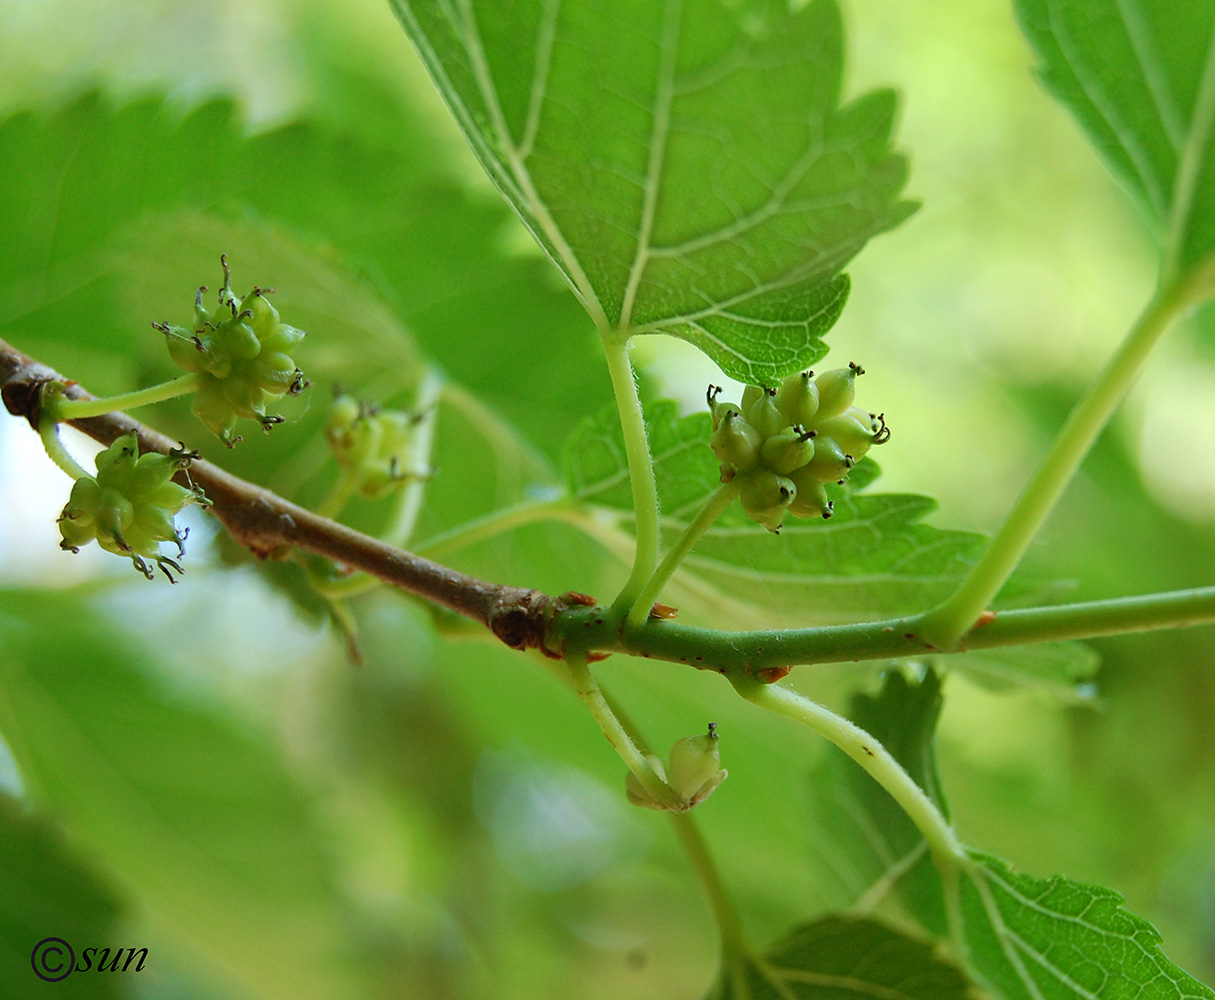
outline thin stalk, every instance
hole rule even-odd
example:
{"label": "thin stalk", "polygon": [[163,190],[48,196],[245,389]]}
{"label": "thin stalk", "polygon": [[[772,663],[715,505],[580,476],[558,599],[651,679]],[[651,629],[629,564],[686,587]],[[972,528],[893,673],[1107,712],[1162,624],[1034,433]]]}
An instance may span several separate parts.
{"label": "thin stalk", "polygon": [[689,525],[641,590],[627,618],[628,626],[639,627],[647,621],[650,609],[669,579],[703,534],[731,504],[741,491],[740,477],[735,477],[731,482],[721,485],[709,498],[696,517]]}
{"label": "thin stalk", "polygon": [[438,406],[443,387],[443,380],[431,369],[422,379],[414,404],[414,412],[422,415],[415,426],[408,457],[409,467],[418,474],[403,485],[395,499],[395,509],[382,537],[389,544],[404,548],[412,536],[424,500],[426,484],[430,474],[431,457],[437,420]]}
{"label": "thin stalk", "polygon": [[57,424],[51,420],[43,419],[39,425],[39,434],[48,455],[61,470],[74,480],[88,477],[89,473],[77,463],[63,445],[58,435]]}
{"label": "thin stalk", "polygon": [[188,373],[161,384],[119,395],[89,399],[69,399],[60,397],[49,401],[43,412],[44,417],[59,422],[95,417],[117,411],[125,411],[163,401],[194,392],[199,388],[200,376],[196,373]]}
{"label": "thin stalk", "polygon": [[445,557],[450,553],[523,525],[544,520],[569,520],[563,514],[569,507],[569,502],[562,498],[548,501],[529,501],[497,510],[485,516],[468,521],[433,537],[415,546],[415,551],[431,558]]}
{"label": "thin stalk", "polygon": [[925,639],[937,648],[951,648],[973,626],[1020,561],[1030,543],[1133,383],[1153,347],[1172,322],[1193,303],[1198,293],[1192,282],[1160,290],[1080,402],[1076,405],[1043,462],[1023,490],[981,558],[953,594],[923,618],[921,631]]}
{"label": "thin stalk", "polygon": [[360,479],[358,470],[350,466],[342,466],[338,478],[322,501],[315,507],[315,512],[322,517],[333,519],[338,516],[358,490]]}
{"label": "thin stalk", "polygon": [[684,806],[682,800],[654,770],[604,696],[589,669],[586,653],[570,652],[565,659],[576,691],[612,746],[649,795],[656,801],[676,811]]}
{"label": "thin stalk", "polygon": [[741,921],[733,902],[729,895],[707,844],[696,822],[689,812],[681,813],[668,813],[677,836],[703,887],[720,932],[724,959],[728,960],[733,957],[747,952],[748,948]]}
{"label": "thin stalk", "polygon": [[631,575],[612,606],[610,615],[617,621],[624,618],[634,606],[640,593],[656,568],[660,542],[657,488],[646,433],[642,408],[628,353],[628,338],[612,338],[605,336],[603,340],[606,357],[622,427],[633,496],[636,538],[636,547]]}
{"label": "thin stalk", "polygon": [[923,835],[940,866],[965,861],[967,857],[948,822],[924,792],[880,742],[848,720],[809,700],[791,689],[778,684],[765,685],[752,681],[735,680],[736,691],[752,703],[793,719],[824,736],[850,756],[878,781],[903,809]]}

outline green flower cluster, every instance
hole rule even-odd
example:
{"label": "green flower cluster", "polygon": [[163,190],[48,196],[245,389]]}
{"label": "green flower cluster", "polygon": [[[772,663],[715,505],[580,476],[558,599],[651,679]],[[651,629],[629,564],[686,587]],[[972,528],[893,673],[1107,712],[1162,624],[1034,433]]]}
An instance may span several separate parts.
{"label": "green flower cluster", "polygon": [[193,405],[193,413],[230,448],[241,438],[232,433],[239,418],[257,419],[266,431],[284,418],[266,414],[266,406],[287,393],[298,394],[307,383],[290,354],[306,333],[280,322],[279,314],[267,297],[267,291],[256,287],[240,301],[233,295],[227,257],[221,257],[225,281],[219,293],[219,308],[211,314],[202,305],[203,287],[196,296],[194,331],[167,324],[153,324],[166,335],[168,350],[175,363],[187,372],[196,373],[200,379]]}
{"label": "green flower cluster", "polygon": [[[655,756],[648,757],[651,767],[683,801],[685,811],[708,798],[729,774],[721,766],[716,723],[709,723],[707,734],[681,739],[672,746],[666,766]],[[633,805],[660,810],[668,808],[651,797],[631,771],[626,777],[626,796]]]}
{"label": "green flower cluster", "polygon": [[184,551],[185,532],[178,533],[173,518],[186,504],[207,502],[200,491],[183,487],[171,481],[174,474],[186,466],[193,455],[181,451],[165,455],[152,452],[139,456],[136,434],[132,433],[118,438],[96,457],[97,477],[84,476],[76,480],[58,523],[62,537],[61,547],[74,552],[95,539],[104,550],[131,558],[135,566],[150,579],[155,573],[147,560],[154,562],[173,583],[168,567],[182,572],[177,562],[160,554],[160,542],[175,542],[179,559]]}
{"label": "green flower cluster", "polygon": [[326,434],[337,461],[350,474],[357,478],[357,492],[367,499],[379,499],[391,493],[409,478],[416,478],[417,473],[407,469],[409,452],[420,417],[416,414],[382,408],[362,402],[347,394],[341,394],[335,398],[327,417]]}
{"label": "green flower cluster", "polygon": [[709,386],[708,401],[713,417],[712,447],[719,460],[723,484],[741,478],[740,502],[748,516],[774,533],[779,531],[786,513],[802,518],[832,516],[833,506],[824,489],[827,482],[843,482],[852,466],[874,445],[890,439],[883,415],[869,413],[854,405],[856,377],[865,371],[853,363],[846,368],[828,371],[815,378],[811,370],[787,377],[777,389],[747,386],[740,405],[719,401],[720,387]]}

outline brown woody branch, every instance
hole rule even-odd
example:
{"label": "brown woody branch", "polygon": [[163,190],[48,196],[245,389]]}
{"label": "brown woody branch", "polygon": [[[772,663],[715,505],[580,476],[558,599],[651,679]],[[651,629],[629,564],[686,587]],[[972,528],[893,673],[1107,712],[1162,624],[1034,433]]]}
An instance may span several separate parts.
{"label": "brown woody branch", "polygon": [[[323,556],[484,624],[508,646],[518,649],[540,648],[546,652],[543,640],[550,617],[565,602],[536,590],[497,584],[476,578],[395,547],[291,503],[271,491],[237,477],[206,460],[194,460],[189,470],[192,481],[203,488],[212,505],[210,509],[234,540],[262,559],[295,547]],[[42,385],[52,381],[67,383],[66,396],[75,400],[96,398],[47,366],[0,340],[0,391],[9,413],[26,419],[37,430]],[[137,433],[141,451],[170,452],[178,443],[118,412],[68,423],[107,446],[122,434]]]}

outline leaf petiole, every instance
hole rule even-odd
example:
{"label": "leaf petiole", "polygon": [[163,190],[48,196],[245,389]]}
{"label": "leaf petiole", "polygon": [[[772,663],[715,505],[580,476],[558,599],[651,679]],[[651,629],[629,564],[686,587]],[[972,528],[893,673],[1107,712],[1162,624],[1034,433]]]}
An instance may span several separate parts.
{"label": "leaf petiole", "polygon": [[864,768],[899,804],[923,835],[938,866],[944,869],[970,865],[970,859],[945,818],[926,794],[879,741],[850,721],[781,684],[765,684],[732,674],[731,680],[740,695],[754,704],[797,721],[828,739]]}
{"label": "leaf petiole", "polygon": [[1023,490],[979,560],[952,595],[922,618],[919,631],[923,638],[937,649],[951,649],[976,622],[1017,566],[1030,543],[1134,381],[1155,344],[1172,323],[1201,297],[1206,286],[1199,275],[1191,275],[1189,281],[1159,290],[1102,371],[1073,410],[1043,462]]}
{"label": "leaf petiole", "polygon": [[604,335],[603,341],[607,362],[622,426],[627,462],[632,488],[635,518],[636,548],[630,577],[611,607],[611,616],[618,621],[628,615],[657,566],[660,538],[657,488],[637,386],[628,356],[629,342],[628,337]]}

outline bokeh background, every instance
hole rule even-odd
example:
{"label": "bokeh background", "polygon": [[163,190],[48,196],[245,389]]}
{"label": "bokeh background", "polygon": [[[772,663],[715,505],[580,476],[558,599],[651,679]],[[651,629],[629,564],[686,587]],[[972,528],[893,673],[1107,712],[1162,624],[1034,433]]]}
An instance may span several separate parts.
{"label": "bokeh background", "polygon": [[[697,997],[713,976],[714,934],[698,887],[662,819],[623,804],[622,768],[576,702],[542,664],[467,637],[400,596],[373,594],[352,602],[364,663],[352,666],[341,630],[291,567],[253,568],[196,520],[182,585],[148,585],[115,558],[60,553],[54,519],[68,489],[25,426],[0,417],[0,733],[0,925],[0,996],[38,996],[27,953],[41,936],[151,949],[147,972],[44,987],[80,997]],[[0,0],[0,335],[102,392],[157,381],[171,374],[149,320],[186,321],[195,285],[218,283],[217,254],[231,253],[238,285],[276,284],[289,319],[312,332],[300,356],[317,384],[274,434],[210,456],[287,494],[315,502],[332,478],[318,428],[334,380],[406,405],[422,366],[436,362],[456,388],[438,412],[437,466],[414,538],[419,541],[553,483],[566,433],[610,397],[590,326],[473,162],[385,3],[260,0]],[[833,360],[866,364],[865,399],[880,400],[896,432],[876,488],[936,495],[935,525],[986,530],[995,525],[1074,400],[1150,295],[1157,255],[1139,219],[1072,123],[1038,87],[1008,4],[845,0],[852,93],[891,83],[904,93],[900,138],[923,209],[853,263],[854,296],[830,339]],[[1200,978],[1215,982],[1215,636],[1211,627],[1099,642],[1098,698],[1076,701],[949,676],[939,742],[943,774],[961,837],[1038,875],[1061,873],[1115,887],[1164,933],[1168,954]],[[1215,555],[1215,327],[1200,316],[1169,336],[1030,553],[1028,571],[1081,599],[1211,584]],[[612,659],[601,677],[659,747],[718,720],[731,780],[697,812],[757,942],[850,899],[830,860],[807,776],[826,750],[739,704],[716,678]],[[620,561],[567,526],[546,523],[450,555],[453,564],[519,583],[607,594],[624,576]],[[715,369],[687,346],[650,337],[639,351],[648,390],[695,408]],[[837,707],[877,682],[870,666],[801,670],[797,686]],[[184,403],[149,410],[147,420],[197,442]],[[376,529],[383,510],[356,502],[350,519]],[[128,182],[158,193],[123,197]]]}

